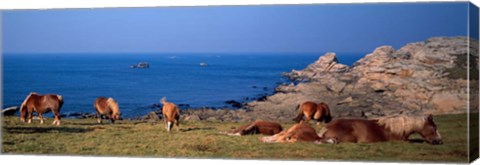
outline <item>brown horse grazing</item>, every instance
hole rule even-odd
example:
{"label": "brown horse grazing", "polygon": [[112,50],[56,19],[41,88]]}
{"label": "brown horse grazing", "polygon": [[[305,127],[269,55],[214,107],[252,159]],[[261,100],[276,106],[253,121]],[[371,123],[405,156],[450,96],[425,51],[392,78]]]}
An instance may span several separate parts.
{"label": "brown horse grazing", "polygon": [[322,138],[318,136],[314,128],[309,125],[309,124],[301,122],[292,126],[292,127],[287,130],[281,132],[272,136],[263,137],[260,139],[263,143],[264,142],[270,143],[275,142],[283,143],[288,142],[288,143],[295,142],[313,142],[321,144],[325,143]]}
{"label": "brown horse grazing", "polygon": [[102,122],[102,118],[103,116],[107,116],[110,120],[112,125],[115,121],[115,120],[119,120],[121,115],[119,107],[117,101],[110,97],[108,98],[102,97],[98,97],[100,98],[95,99],[94,104],[94,108],[96,112],[97,122],[100,123]]}
{"label": "brown horse grazing", "polygon": [[180,114],[179,109],[174,103],[168,102],[166,101],[166,97],[163,97],[160,101],[163,105],[162,111],[163,117],[167,131],[170,131],[173,126],[174,122],[177,126],[177,131],[179,126],[179,122]]}
{"label": "brown horse grazing", "polygon": [[307,124],[311,119],[313,119],[317,121],[317,125],[319,125],[322,121],[326,123],[330,122],[332,118],[328,105],[322,102],[318,104],[315,103],[310,101],[307,101],[303,103],[298,105],[296,109],[298,110],[298,114],[296,118],[292,119],[298,123],[302,120],[305,115],[305,120]]}
{"label": "brown horse grazing", "polygon": [[226,132],[225,134],[233,136],[240,136],[252,134],[275,135],[274,134],[280,133],[283,129],[281,125],[277,123],[273,122],[270,122],[258,120],[256,121],[251,123],[240,127],[239,128],[232,131]]}
{"label": "brown horse grazing", "polygon": [[22,122],[25,122],[26,118],[26,114],[28,113],[28,123],[31,123],[32,121],[33,116],[33,112],[37,112],[40,119],[40,123],[42,124],[44,123],[43,114],[52,111],[54,114],[54,120],[52,124],[55,125],[60,125],[60,121],[61,119],[60,114],[60,110],[63,104],[63,99],[61,95],[51,94],[41,95],[37,93],[33,92],[26,97],[26,98],[23,102],[20,107],[20,111],[21,113],[20,118]]}
{"label": "brown horse grazing", "polygon": [[334,120],[328,124],[320,131],[319,136],[325,139],[330,139],[330,141],[342,142],[363,143],[381,142],[385,141],[396,140],[407,141],[410,135],[416,133],[420,134],[429,144],[443,144],[443,142],[440,133],[439,133],[431,115],[425,116],[409,116],[399,115],[397,116],[393,116],[374,119],[340,119]]}

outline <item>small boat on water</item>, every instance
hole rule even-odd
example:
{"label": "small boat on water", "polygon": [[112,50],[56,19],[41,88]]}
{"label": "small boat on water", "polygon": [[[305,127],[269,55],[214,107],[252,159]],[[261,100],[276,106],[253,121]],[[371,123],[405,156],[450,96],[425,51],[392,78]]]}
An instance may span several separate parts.
{"label": "small boat on water", "polygon": [[135,65],[131,65],[130,68],[149,68],[149,64],[146,62],[141,62]]}
{"label": "small boat on water", "polygon": [[208,64],[204,62],[202,62],[201,61],[200,66],[204,67],[209,65]]}

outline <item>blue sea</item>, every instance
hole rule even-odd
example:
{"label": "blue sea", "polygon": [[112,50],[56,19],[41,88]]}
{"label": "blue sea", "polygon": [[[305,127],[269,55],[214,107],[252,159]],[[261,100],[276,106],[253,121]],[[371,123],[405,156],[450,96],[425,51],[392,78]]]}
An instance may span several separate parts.
{"label": "blue sea", "polygon": [[[191,108],[210,107],[229,107],[226,101],[233,100],[241,102],[252,100],[266,94],[272,94],[276,86],[287,81],[282,75],[282,72],[288,72],[293,69],[300,70],[317,60],[322,54],[147,54],[141,55],[133,54],[8,54],[3,56],[3,108],[11,106],[19,106],[27,95],[31,92],[37,92],[42,94],[53,93],[62,95],[64,99],[64,105],[61,110],[61,114],[77,113],[94,113],[93,104],[94,99],[100,96],[113,97],[118,101],[123,117],[128,118],[144,115],[151,111],[153,104],[158,104],[161,97],[167,97],[167,100],[179,104],[188,104]],[[351,65],[366,54],[364,53],[350,53],[348,54],[337,54],[339,61],[344,64]],[[151,66],[147,69],[133,69],[129,67],[140,62],[148,62]],[[201,62],[208,63],[207,67],[200,67]]]}

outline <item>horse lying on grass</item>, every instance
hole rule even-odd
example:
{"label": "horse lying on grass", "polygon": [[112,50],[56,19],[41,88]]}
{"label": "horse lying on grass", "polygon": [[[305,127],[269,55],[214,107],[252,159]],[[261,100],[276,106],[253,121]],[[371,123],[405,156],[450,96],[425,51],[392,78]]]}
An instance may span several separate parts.
{"label": "horse lying on grass", "polygon": [[319,144],[328,143],[332,143],[334,142],[323,141],[325,140],[318,136],[314,128],[309,125],[309,124],[301,122],[301,123],[296,124],[291,127],[290,128],[272,136],[262,137],[260,140],[263,142],[271,143],[275,142],[280,143],[304,142],[313,142]]}
{"label": "horse lying on grass", "polygon": [[256,121],[242,126],[234,130],[226,132],[221,133],[226,134],[232,136],[239,136],[255,134],[272,135],[279,133],[283,130],[282,126],[280,124],[272,122],[258,120]]}
{"label": "horse lying on grass", "polygon": [[26,97],[26,98],[23,102],[20,107],[20,111],[21,113],[20,118],[22,122],[25,122],[27,113],[28,113],[28,123],[31,123],[32,121],[33,116],[33,112],[37,112],[40,119],[40,123],[43,124],[44,122],[43,113],[46,113],[52,111],[54,114],[54,120],[52,124],[53,125],[60,125],[60,121],[61,119],[60,114],[60,110],[63,104],[63,99],[61,95],[51,94],[41,95],[37,93],[33,92]]}
{"label": "horse lying on grass", "polygon": [[436,124],[434,123],[432,115],[424,116],[411,116],[397,115],[399,116],[394,116],[372,119],[335,119],[320,130],[319,136],[332,142],[368,143],[388,141],[393,140],[408,141],[408,137],[413,134],[416,133],[420,134],[427,142],[434,145],[443,143],[440,133],[438,132]]}
{"label": "horse lying on grass", "polygon": [[297,115],[293,120],[297,122],[298,123],[305,117],[306,124],[307,122],[308,124],[310,120],[313,119],[317,121],[317,125],[319,125],[321,121],[322,122],[327,123],[331,121],[332,117],[328,105],[322,102],[318,104],[315,103],[310,101],[307,101],[303,103],[298,105],[296,109],[298,110],[298,114]]}
{"label": "horse lying on grass", "polygon": [[112,125],[115,121],[115,120],[119,120],[121,115],[119,107],[117,101],[112,98],[98,97],[100,98],[95,99],[94,104],[94,108],[96,111],[97,122],[100,123],[102,122],[102,118],[103,116],[107,116],[110,120]]}
{"label": "horse lying on grass", "polygon": [[167,131],[170,131],[173,126],[174,122],[176,125],[178,131],[180,115],[179,109],[174,103],[168,102],[166,101],[166,97],[163,97],[160,101],[163,105],[162,111],[163,117]]}

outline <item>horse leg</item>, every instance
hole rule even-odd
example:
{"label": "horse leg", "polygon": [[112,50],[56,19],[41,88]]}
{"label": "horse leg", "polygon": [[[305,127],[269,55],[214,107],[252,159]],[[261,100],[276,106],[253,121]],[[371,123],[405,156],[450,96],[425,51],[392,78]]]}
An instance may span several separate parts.
{"label": "horse leg", "polygon": [[176,129],[178,132],[179,130],[179,115],[177,115],[175,119]]}
{"label": "horse leg", "polygon": [[168,132],[168,126],[167,122],[168,124],[165,114],[163,119],[164,121],[165,128]]}
{"label": "horse leg", "polygon": [[40,124],[43,124],[44,122],[43,113],[38,113],[39,118],[40,120]]}
{"label": "horse leg", "polygon": [[110,124],[114,124],[115,120],[114,120],[112,115],[110,115]]}
{"label": "horse leg", "polygon": [[53,111],[54,116],[55,114],[55,119],[54,117],[52,125],[56,125],[59,126],[60,124],[60,113],[57,111]]}
{"label": "horse leg", "polygon": [[33,111],[28,111],[28,122],[26,122],[30,124],[32,121],[33,115]]}
{"label": "horse leg", "polygon": [[96,113],[97,123],[100,124],[102,123],[102,115],[97,111]]}
{"label": "horse leg", "polygon": [[167,131],[170,132],[172,127],[173,127],[173,125],[171,121],[168,121],[167,124]]}

